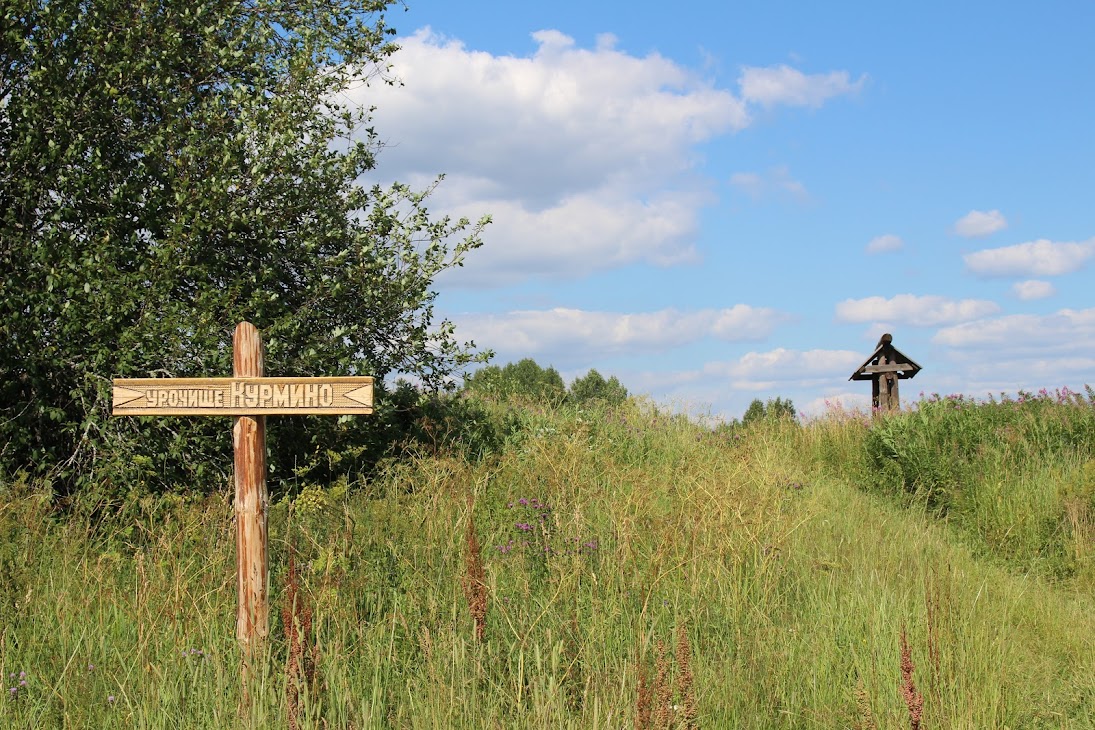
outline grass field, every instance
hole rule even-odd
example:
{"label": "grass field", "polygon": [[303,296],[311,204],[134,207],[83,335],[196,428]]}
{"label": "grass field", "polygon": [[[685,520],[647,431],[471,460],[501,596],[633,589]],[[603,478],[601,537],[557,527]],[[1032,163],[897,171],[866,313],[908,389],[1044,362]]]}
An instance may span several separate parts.
{"label": "grass field", "polygon": [[[837,415],[800,425],[789,421],[711,430],[634,401],[617,408],[551,408],[502,402],[484,408],[510,424],[503,447],[476,459],[462,442],[392,462],[362,485],[309,485],[270,507],[274,621],[244,711],[235,630],[234,535],[228,496],[149,496],[138,492],[97,512],[55,512],[45,487],[16,481],[2,486],[0,522],[0,667],[5,681],[0,726],[16,728],[451,728],[906,728],[970,728],[1095,728],[1095,405],[1091,396],[1064,392],[993,402],[929,398],[908,412],[882,419]],[[299,573],[296,621],[284,610],[290,554]]]}

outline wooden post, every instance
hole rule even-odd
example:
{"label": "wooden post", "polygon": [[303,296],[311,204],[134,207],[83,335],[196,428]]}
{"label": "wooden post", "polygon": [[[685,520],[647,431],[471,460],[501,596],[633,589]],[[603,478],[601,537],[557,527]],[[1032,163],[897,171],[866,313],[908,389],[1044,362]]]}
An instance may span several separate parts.
{"label": "wooden post", "polygon": [[[887,411],[891,410],[890,380],[887,373],[875,374],[875,379],[878,383],[879,397],[879,401],[874,405],[882,411]],[[883,353],[878,359],[878,365],[885,365],[890,363],[890,359]]]}
{"label": "wooden post", "polygon": [[249,703],[248,688],[254,659],[260,655],[269,629],[269,587],[265,423],[265,415],[367,415],[373,413],[373,378],[365,376],[325,377],[264,377],[263,350],[260,334],[251,323],[239,322],[233,334],[233,378],[113,378],[113,416],[234,416],[233,429],[238,602],[237,615],[237,637],[242,649],[243,706]]}
{"label": "wooden post", "polygon": [[[265,415],[243,415],[236,418],[233,430],[238,600],[237,635],[243,654],[243,671],[246,684],[249,660],[257,653],[261,653],[261,647],[268,634],[269,614],[268,587],[267,509]],[[233,375],[237,378],[263,377],[263,349],[260,335],[256,327],[247,322],[237,324],[233,337]]]}

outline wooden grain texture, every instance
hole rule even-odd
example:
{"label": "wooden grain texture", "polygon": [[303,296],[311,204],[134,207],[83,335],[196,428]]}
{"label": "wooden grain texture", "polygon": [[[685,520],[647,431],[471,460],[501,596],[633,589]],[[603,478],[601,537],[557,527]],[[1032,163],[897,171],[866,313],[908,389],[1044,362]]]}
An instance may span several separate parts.
{"label": "wooden grain texture", "polygon": [[244,377],[222,378],[116,378],[113,382],[113,416],[201,416],[280,415],[367,415],[373,412],[374,378],[365,376],[341,377]]}
{"label": "wooden grain texture", "polygon": [[[885,375],[874,374],[874,378],[878,383],[878,401],[872,405],[876,408],[884,410],[889,410],[890,406],[890,385],[889,378]],[[878,365],[883,367],[888,364],[886,354],[882,354],[879,358]]]}
{"label": "wooden grain texture", "polygon": [[907,363],[886,363],[888,364],[869,365],[862,368],[860,372],[871,374],[876,373],[897,373],[901,372],[912,371],[913,367]]}
{"label": "wooden grain texture", "polygon": [[[245,683],[248,661],[261,647],[268,634],[269,618],[269,580],[267,528],[268,497],[266,483],[265,417],[260,415],[244,415],[237,418],[233,429],[237,558],[238,607],[237,616],[237,636],[243,650]],[[236,326],[233,338],[233,373],[238,378],[256,378],[263,376],[263,348],[258,330],[251,323],[243,322]]]}
{"label": "wooden grain texture", "polygon": [[899,383],[900,379],[896,374],[891,373],[880,376],[889,380],[889,401],[887,409],[891,411],[900,411]]}

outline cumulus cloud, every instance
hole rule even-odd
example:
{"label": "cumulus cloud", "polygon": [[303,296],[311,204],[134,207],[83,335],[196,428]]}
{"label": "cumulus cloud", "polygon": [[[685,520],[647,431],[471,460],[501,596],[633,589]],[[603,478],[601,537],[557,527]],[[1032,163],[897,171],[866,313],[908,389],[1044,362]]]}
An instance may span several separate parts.
{"label": "cumulus cloud", "polygon": [[808,202],[810,197],[803,183],[793,178],[787,166],[777,166],[762,174],[751,172],[739,172],[732,175],[729,181],[732,186],[756,200],[772,196],[786,197],[799,202]]}
{"label": "cumulus cloud", "polygon": [[902,238],[894,234],[885,234],[876,237],[870,240],[865,249],[867,253],[872,254],[897,251],[905,247]]}
{"label": "cumulus cloud", "polygon": [[823,393],[841,393],[846,390],[848,376],[862,362],[863,354],[849,351],[816,349],[804,351],[782,348],[750,352],[734,360],[708,362],[699,368],[676,371],[634,372],[626,375],[625,382],[632,392],[650,394],[659,402],[709,413],[710,407],[722,419],[739,418],[752,398],[765,398],[777,395],[792,398],[798,406]]}
{"label": "cumulus cloud", "polygon": [[692,166],[691,145],[746,126],[750,121],[743,102],[727,90],[715,88],[692,71],[658,55],[635,57],[603,44],[592,50],[577,47],[572,39],[554,30],[532,34],[539,47],[531,57],[498,56],[469,49],[458,41],[439,37],[426,29],[400,40],[401,49],[393,56],[392,73],[402,81],[402,87],[374,85],[357,90],[356,102],[376,105],[375,125],[390,146],[382,152],[382,164],[400,178],[411,172],[430,174],[441,171],[485,179],[533,205],[578,191],[598,189],[624,175],[654,174],[660,177]]}
{"label": "cumulus cloud", "polygon": [[1089,353],[1095,350],[1095,308],[1082,310],[1064,309],[1048,315],[1021,314],[1004,316],[956,325],[939,330],[933,338],[934,343],[957,348],[978,348],[998,351],[1038,353],[1070,351]]}
{"label": "cumulus cloud", "polygon": [[739,78],[741,96],[745,101],[768,107],[778,105],[819,107],[830,98],[858,93],[866,83],[866,75],[852,82],[847,71],[837,71],[824,74],[807,74],[787,65],[767,67],[744,67]]}
{"label": "cumulus cloud", "polygon": [[983,386],[978,390],[990,392],[1026,390],[1035,391],[1041,388],[1054,389],[1069,382],[1075,385],[1090,381],[1091,374],[1095,369],[1095,357],[1080,355],[1045,358],[1033,357],[1010,359],[994,359],[990,364],[972,358],[967,364],[964,373],[965,382],[976,383]]}
{"label": "cumulus cloud", "polygon": [[859,299],[848,299],[836,305],[836,317],[838,321],[855,323],[884,321],[898,324],[926,327],[957,323],[981,318],[999,312],[999,306],[992,301],[969,299],[957,300],[935,295],[918,296],[911,294],[902,294],[888,299],[878,296]]}
{"label": "cumulus cloud", "polygon": [[[665,266],[698,259],[694,247],[701,209],[713,201],[711,181],[699,173],[698,145],[717,136],[735,133],[751,124],[750,103],[819,103],[856,85],[839,83],[839,75],[806,76],[787,68],[781,72],[795,93],[760,93],[753,81],[749,98],[712,83],[700,70],[685,67],[656,53],[635,56],[617,48],[613,36],[600,36],[593,48],[584,48],[560,31],[546,30],[532,34],[538,48],[527,56],[492,55],[423,29],[401,40],[390,72],[401,84],[371,83],[348,93],[349,104],[375,109],[371,126],[378,131],[380,144],[378,172],[387,180],[398,179],[421,187],[440,172],[447,175],[432,197],[431,210],[477,217],[488,212],[495,222],[484,234],[485,247],[474,254],[474,266],[459,272],[448,285],[504,284],[535,274],[577,275],[636,262]],[[795,181],[788,178],[775,183],[795,195]]]}
{"label": "cumulus cloud", "polygon": [[1014,392],[1020,389],[1030,391],[1067,385],[1076,388],[1093,381],[1091,376],[1095,366],[1095,309],[1079,310],[1064,309],[1048,314],[1012,314],[940,329],[932,339],[934,344],[945,348],[946,357],[960,374],[960,383],[967,392]]}
{"label": "cumulus cloud", "polygon": [[1095,253],[1095,238],[1082,242],[1053,242],[1045,239],[998,248],[986,249],[965,255],[964,260],[968,269],[975,274],[987,277],[1032,276],[1052,276],[1070,273],[1080,269]]}
{"label": "cumulus cloud", "polygon": [[512,242],[492,249],[488,266],[479,266],[479,252],[473,253],[475,264],[465,269],[452,270],[439,277],[440,282],[448,283],[455,278],[460,285],[499,285],[516,282],[533,272],[541,276],[575,278],[603,269],[643,260],[661,266],[699,261],[699,255],[693,244],[697,231],[694,211],[701,203],[695,194],[667,193],[646,201],[595,195],[575,196],[543,210],[530,210],[516,201],[501,199],[460,204],[450,209],[451,214],[472,217],[481,205],[492,211],[491,241]]}
{"label": "cumulus cloud", "polygon": [[817,349],[805,351],[778,348],[764,352],[751,352],[734,361],[712,362],[705,364],[703,371],[704,376],[728,380],[731,388],[742,390],[765,390],[779,386],[792,387],[808,387],[827,382],[838,382],[847,378],[863,359],[862,354],[844,350],[831,350]]}
{"label": "cumulus cloud", "polygon": [[620,313],[563,308],[517,311],[500,314],[467,314],[453,317],[461,336],[475,340],[478,345],[505,353],[534,356],[546,354],[560,361],[576,355],[587,361],[596,357],[619,354],[662,351],[707,338],[730,342],[763,340],[781,323],[787,320],[787,315],[772,309],[739,304],[731,308],[682,311],[668,309],[644,313]]}
{"label": "cumulus cloud", "polygon": [[1018,298],[1025,301],[1041,299],[1050,297],[1056,294],[1056,289],[1051,282],[1039,280],[1027,280],[1015,283],[1012,287],[1013,294]]}
{"label": "cumulus cloud", "polygon": [[995,209],[990,211],[984,211],[972,210],[954,223],[954,232],[961,236],[969,238],[974,237],[984,237],[992,234],[1007,227],[1007,220],[1000,211]]}

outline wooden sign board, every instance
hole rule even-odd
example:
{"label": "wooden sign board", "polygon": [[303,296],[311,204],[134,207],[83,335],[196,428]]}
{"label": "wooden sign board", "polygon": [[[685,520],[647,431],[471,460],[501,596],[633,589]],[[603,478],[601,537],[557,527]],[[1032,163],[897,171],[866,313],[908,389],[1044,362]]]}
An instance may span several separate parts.
{"label": "wooden sign board", "polygon": [[365,376],[341,377],[264,377],[261,335],[252,323],[239,322],[233,336],[233,377],[113,379],[112,410],[113,416],[235,416],[233,431],[238,596],[237,635],[243,650],[242,672],[246,702],[250,664],[261,641],[267,636],[269,627],[269,566],[268,562],[265,415],[366,415],[374,412],[374,378]]}
{"label": "wooden sign board", "polygon": [[352,377],[157,378],[113,379],[113,416],[192,416],[295,415],[365,415],[373,413],[373,377]]}

